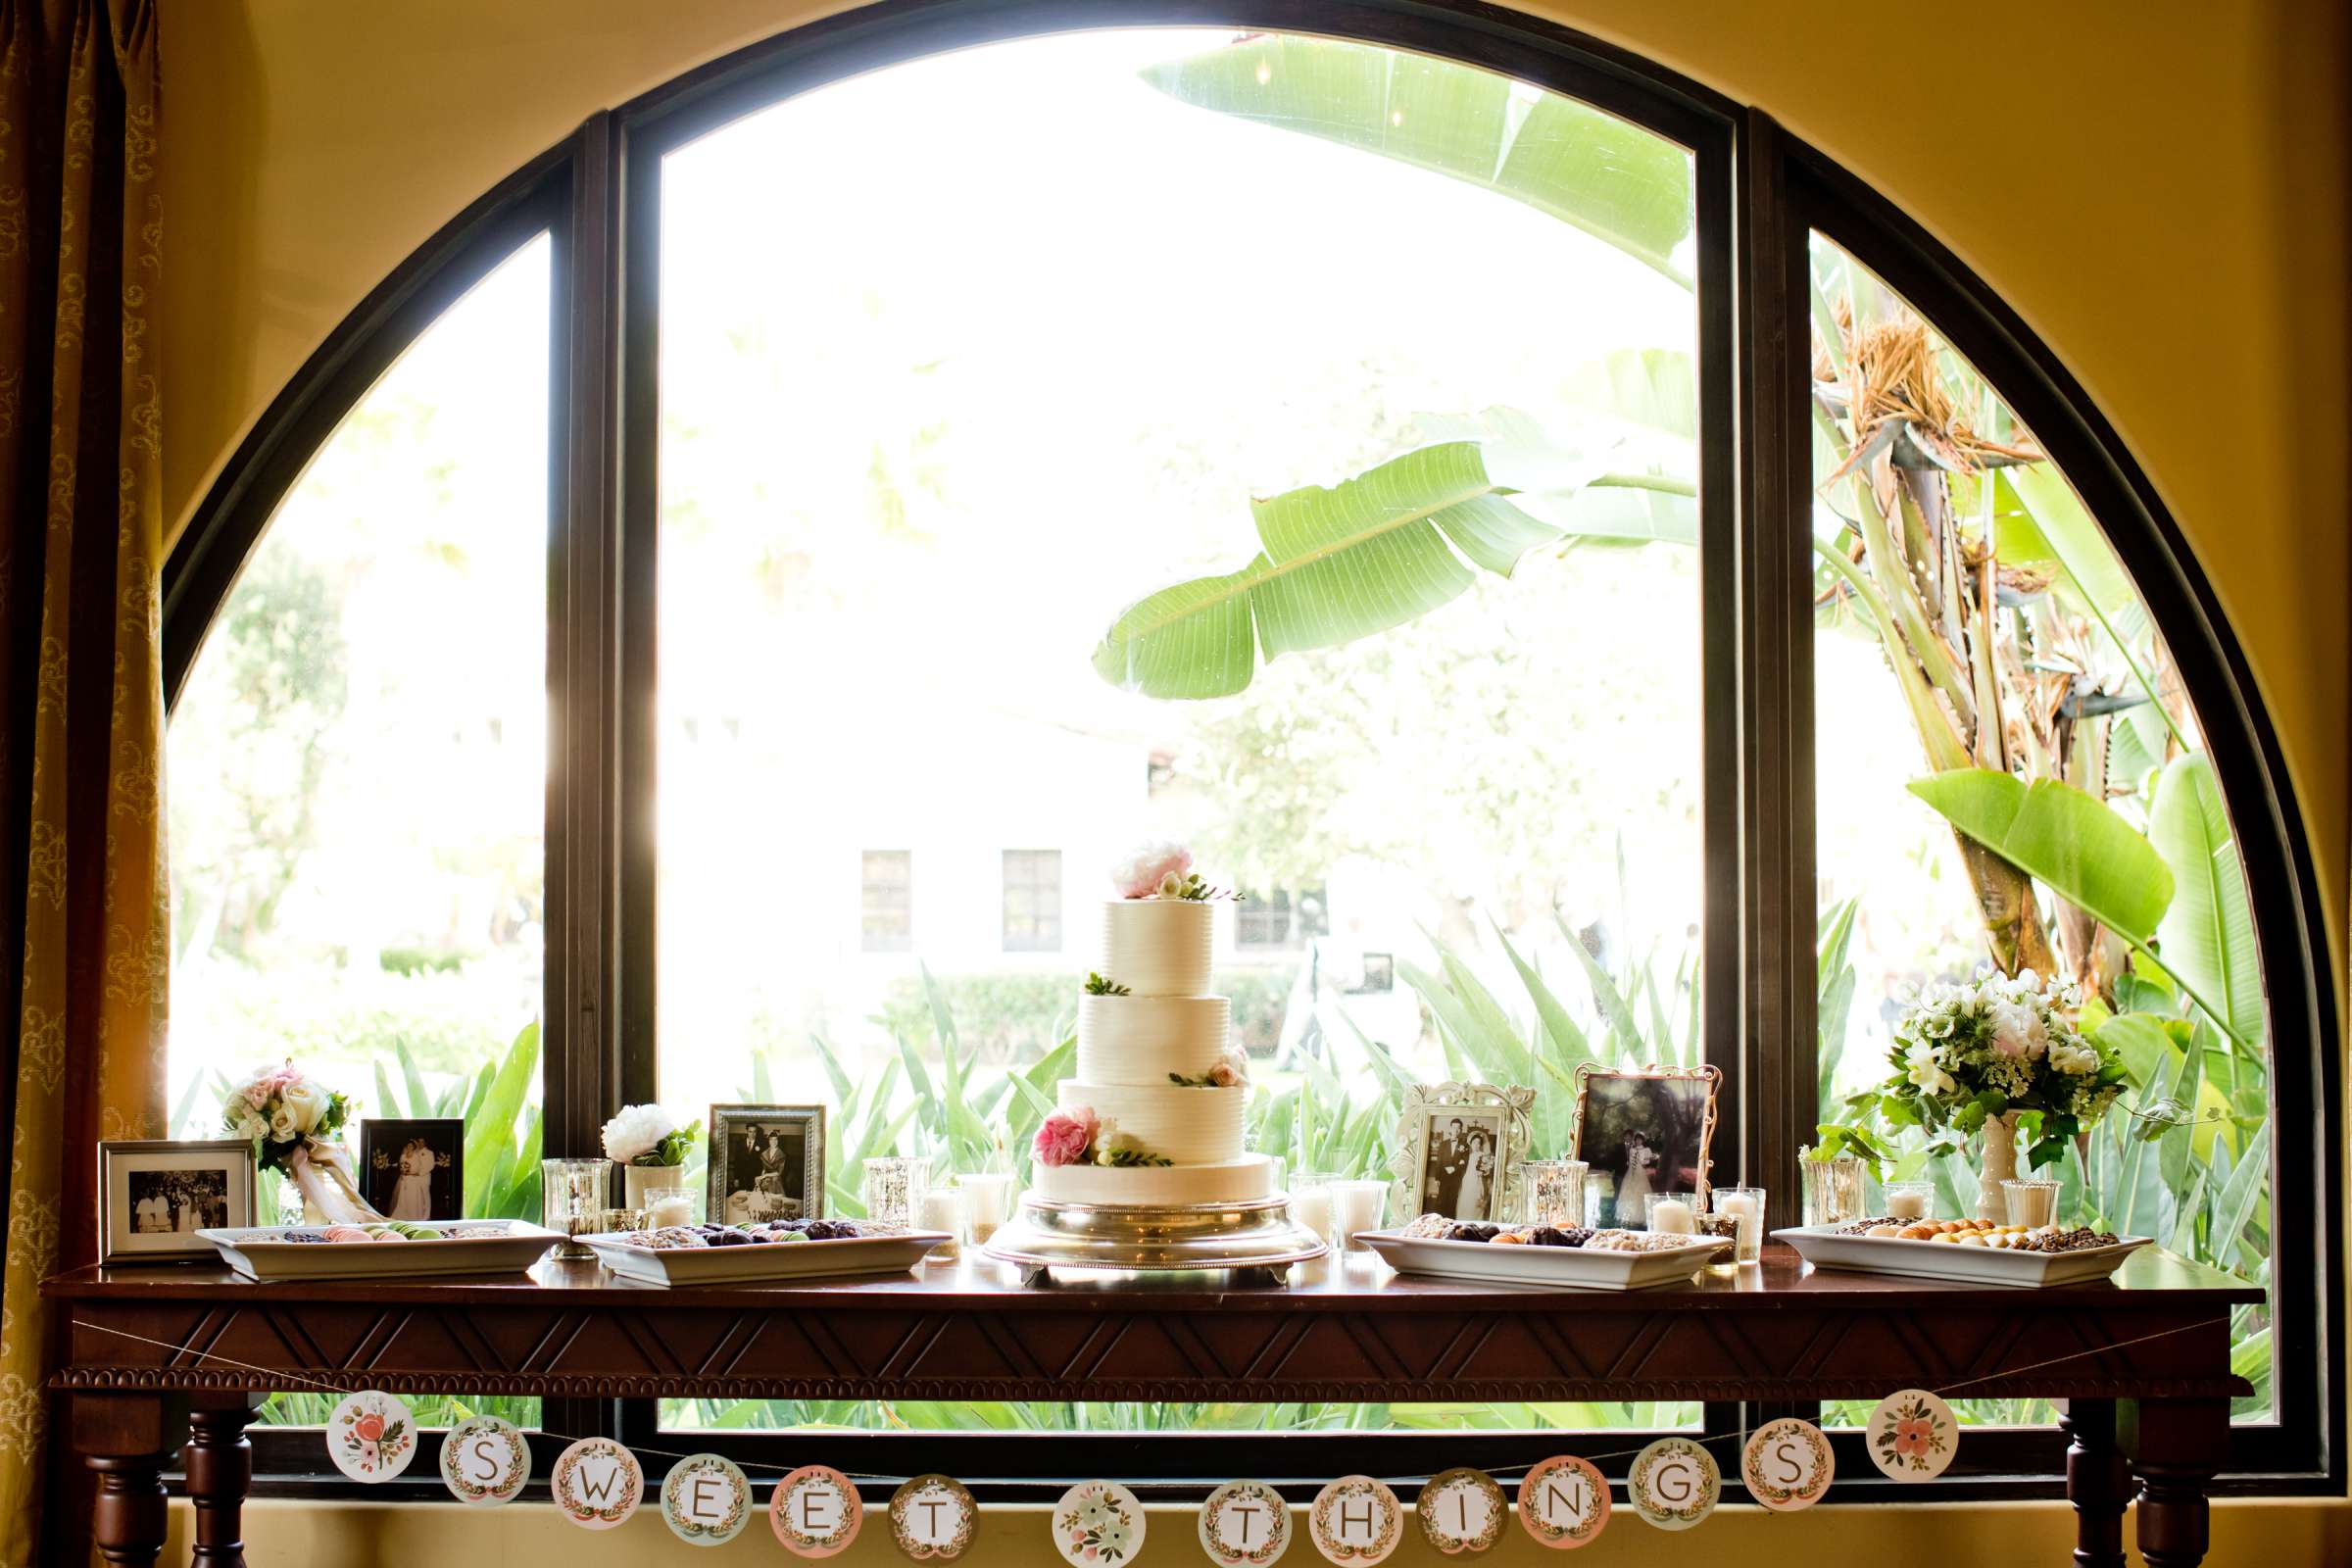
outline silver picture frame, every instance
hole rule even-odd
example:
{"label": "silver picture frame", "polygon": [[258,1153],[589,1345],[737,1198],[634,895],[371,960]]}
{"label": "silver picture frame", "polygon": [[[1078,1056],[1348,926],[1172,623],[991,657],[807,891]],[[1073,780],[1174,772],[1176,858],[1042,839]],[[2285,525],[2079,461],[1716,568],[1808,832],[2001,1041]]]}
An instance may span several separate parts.
{"label": "silver picture frame", "polygon": [[219,1259],[217,1248],[194,1233],[203,1229],[248,1227],[256,1223],[256,1182],[253,1145],[244,1139],[204,1140],[110,1140],[99,1143],[99,1262],[105,1266]]}
{"label": "silver picture frame", "polygon": [[[1537,1094],[1533,1088],[1448,1081],[1411,1086],[1405,1091],[1396,1153],[1393,1157],[1395,1223],[1401,1225],[1426,1212],[1445,1212],[1454,1218],[1503,1224],[1525,1210],[1521,1169],[1532,1143],[1530,1112]],[[1492,1167],[1480,1173],[1475,1165],[1479,1133],[1493,1142],[1484,1152]],[[1459,1160],[1449,1157],[1448,1145],[1458,1145]],[[1470,1183],[1476,1179],[1476,1201],[1470,1201]]]}
{"label": "silver picture frame", "polygon": [[[823,1105],[713,1104],[707,1123],[706,1216],[712,1223],[744,1223],[771,1219],[822,1217],[825,1205],[825,1113]],[[781,1146],[782,1164],[764,1152],[771,1135]],[[788,1147],[797,1141],[802,1146],[796,1158]],[[799,1193],[792,1192],[797,1169]]]}

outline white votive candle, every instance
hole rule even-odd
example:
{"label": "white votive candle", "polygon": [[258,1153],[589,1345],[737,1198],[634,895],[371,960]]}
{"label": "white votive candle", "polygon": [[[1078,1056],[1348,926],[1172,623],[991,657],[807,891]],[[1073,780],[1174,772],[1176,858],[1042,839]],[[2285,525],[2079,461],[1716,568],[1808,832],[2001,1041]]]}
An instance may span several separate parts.
{"label": "white votive candle", "polygon": [[1694,1213],[1690,1205],[1678,1200],[1665,1200],[1654,1203],[1649,1212],[1649,1228],[1656,1232],[1686,1235],[1695,1234]]}
{"label": "white votive candle", "polygon": [[951,1239],[938,1245],[926,1256],[926,1261],[951,1261],[957,1256],[956,1236],[961,1227],[963,1201],[962,1194],[956,1188],[930,1188],[923,1193],[918,1203],[916,1225],[918,1229],[947,1232]]}
{"label": "white votive candle", "polygon": [[964,1194],[964,1217],[968,1241],[975,1246],[985,1245],[1001,1227],[1009,1220],[1012,1178],[1008,1173],[964,1174],[957,1178],[957,1186]]}
{"label": "white votive candle", "polygon": [[1315,1186],[1294,1190],[1290,1196],[1289,1209],[1292,1220],[1298,1226],[1319,1237],[1330,1238],[1333,1210],[1331,1188],[1327,1186]]}
{"label": "white votive candle", "polygon": [[1890,1191],[1886,1194],[1885,1202],[1886,1212],[1889,1218],[1915,1220],[1925,1218],[1927,1206],[1926,1195],[1916,1192]]}
{"label": "white votive candle", "polygon": [[691,1197],[683,1193],[656,1198],[649,1205],[648,1224],[655,1229],[676,1226],[687,1226],[693,1224],[693,1206]]}
{"label": "white votive candle", "polygon": [[1333,1183],[1331,1188],[1332,1221],[1336,1244],[1350,1249],[1355,1234],[1379,1228],[1384,1212],[1387,1184],[1379,1181],[1351,1180]]}

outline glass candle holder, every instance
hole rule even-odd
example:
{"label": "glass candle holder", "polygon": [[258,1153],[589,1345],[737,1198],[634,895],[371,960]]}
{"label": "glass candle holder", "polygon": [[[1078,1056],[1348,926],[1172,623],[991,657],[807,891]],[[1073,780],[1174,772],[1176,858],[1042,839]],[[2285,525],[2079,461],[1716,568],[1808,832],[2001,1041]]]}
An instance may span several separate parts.
{"label": "glass candle holder", "polygon": [[1737,1223],[1735,1238],[1735,1256],[1738,1263],[1744,1265],[1759,1263],[1766,1216],[1766,1191],[1761,1188],[1743,1187],[1718,1187],[1712,1194],[1712,1212],[1733,1217]]}
{"label": "glass candle holder", "polygon": [[684,1185],[647,1185],[640,1190],[646,1226],[652,1229],[695,1224],[696,1191]]}
{"label": "glass candle holder", "polygon": [[919,1195],[928,1187],[928,1160],[914,1156],[888,1156],[864,1159],[862,1195],[867,1217],[879,1223],[904,1226],[911,1224]]}
{"label": "glass candle holder", "polygon": [[1333,1171],[1297,1171],[1290,1176],[1288,1214],[1295,1224],[1329,1242],[1333,1242],[1333,1184],[1340,1179]]}
{"label": "glass candle holder", "polygon": [[1589,1165],[1584,1161],[1564,1158],[1527,1161],[1523,1183],[1528,1194],[1529,1218],[1532,1224],[1565,1229],[1585,1226],[1585,1197]]}
{"label": "glass candle holder", "polygon": [[1644,1222],[1648,1230],[1670,1234],[1696,1235],[1696,1217],[1700,1204],[1694,1194],[1651,1192],[1643,1197]]}
{"label": "glass candle holder", "polygon": [[594,1251],[573,1239],[601,1229],[608,1211],[612,1162],[605,1159],[547,1159],[542,1161],[543,1217],[547,1228],[565,1238],[554,1250],[559,1259],[594,1259]]}
{"label": "glass candle holder", "polygon": [[1824,1161],[1811,1158],[1808,1152],[1799,1161],[1804,1182],[1803,1218],[1806,1225],[1839,1225],[1863,1217],[1864,1166],[1859,1157],[1845,1153]]}
{"label": "glass candle holder", "polygon": [[963,1196],[963,1215],[967,1239],[974,1247],[983,1246],[1010,1219],[1013,1178],[1007,1173],[994,1172],[961,1175],[956,1179]]}
{"label": "glass candle holder", "polygon": [[2039,1229],[2049,1227],[2055,1223],[2060,1185],[2058,1181],[2039,1179],[2008,1179],[2001,1182],[2009,1225]]}
{"label": "glass candle holder", "polygon": [[1885,1216],[1890,1219],[1914,1221],[1934,1218],[1936,1203],[1935,1184],[1931,1181],[1921,1180],[1887,1181],[1883,1187]]}
{"label": "glass candle holder", "polygon": [[1389,1186],[1388,1182],[1366,1179],[1346,1179],[1330,1183],[1331,1228],[1334,1247],[1346,1251],[1369,1251],[1368,1248],[1353,1239],[1361,1232],[1379,1229],[1384,1217]]}
{"label": "glass candle holder", "polygon": [[931,1187],[924,1191],[917,1205],[915,1223],[919,1229],[947,1232],[950,1239],[932,1249],[925,1256],[925,1262],[953,1262],[959,1256],[959,1240],[963,1228],[964,1199],[960,1190],[955,1187]]}

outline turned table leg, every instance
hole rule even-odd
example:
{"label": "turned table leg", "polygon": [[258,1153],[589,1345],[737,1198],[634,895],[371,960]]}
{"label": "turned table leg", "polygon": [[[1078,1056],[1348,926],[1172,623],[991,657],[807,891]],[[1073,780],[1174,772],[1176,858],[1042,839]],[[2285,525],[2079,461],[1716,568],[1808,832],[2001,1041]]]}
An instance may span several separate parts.
{"label": "turned table leg", "polygon": [[187,1493],[193,1504],[193,1536],[190,1568],[246,1568],[241,1537],[241,1508],[252,1480],[252,1449],[244,1432],[264,1395],[195,1396],[189,1415],[190,1437],[184,1454]]}
{"label": "turned table leg", "polygon": [[2131,1471],[2116,1443],[2116,1412],[2114,1400],[2061,1400],[2060,1426],[2070,1439],[2067,1456],[2067,1494],[2078,1515],[2077,1545],[2072,1557],[2076,1568],[2127,1568],[2122,1539],[2122,1515],[2131,1498]]}
{"label": "turned table leg", "polygon": [[167,1496],[160,1472],[186,1436],[186,1413],[181,1400],[166,1395],[119,1395],[76,1392],[72,1397],[73,1447],[98,1477],[99,1489],[93,1511],[93,1535],[99,1553],[108,1564],[152,1568],[167,1541]]}
{"label": "turned table leg", "polygon": [[2208,1545],[2208,1505],[2204,1488],[2224,1462],[2229,1432],[2229,1405],[2225,1398],[2127,1400],[2118,1423],[2122,1445],[2142,1479],[2136,1532],[2140,1551],[2149,1568],[2194,1568],[2202,1562]]}

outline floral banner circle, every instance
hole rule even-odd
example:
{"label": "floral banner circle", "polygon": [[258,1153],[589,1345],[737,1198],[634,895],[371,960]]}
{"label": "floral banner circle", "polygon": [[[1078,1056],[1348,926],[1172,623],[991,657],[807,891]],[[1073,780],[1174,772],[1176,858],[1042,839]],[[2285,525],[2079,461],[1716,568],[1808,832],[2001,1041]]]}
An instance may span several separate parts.
{"label": "floral banner circle", "polygon": [[968,1547],[976,1533],[978,1509],[968,1490],[951,1477],[932,1473],[911,1478],[894,1493],[888,1511],[894,1542],[902,1553],[916,1560],[956,1558]]}
{"label": "floral banner circle", "polygon": [[1523,1529],[1541,1544],[1557,1549],[1572,1549],[1589,1544],[1605,1529],[1611,1510],[1609,1484],[1593,1464],[1578,1455],[1558,1455],[1541,1461],[1529,1471],[1519,1486],[1516,1507]]}
{"label": "floral banner circle", "polygon": [[1866,1446],[1877,1468],[1895,1481],[1908,1483],[1935,1479],[1942,1474],[1956,1454],[1958,1426],[1947,1404],[1938,1396],[1924,1390],[1901,1390],[1879,1402],[1866,1426]]}
{"label": "floral banner circle", "polygon": [[599,1437],[576,1441],[558,1457],[550,1478],[551,1498],[561,1514],[570,1522],[591,1531],[615,1528],[633,1515],[643,1498],[644,1477],[641,1464],[630,1450],[614,1440]]}
{"label": "floral banner circle", "polygon": [[1199,1516],[1199,1531],[1203,1551],[1221,1568],[1263,1568],[1281,1558],[1290,1544],[1291,1528],[1287,1504],[1273,1488],[1261,1482],[1244,1480],[1226,1483],[1210,1494]]}
{"label": "floral banner circle", "polygon": [[1459,1466],[1433,1477],[1419,1492],[1416,1511],[1426,1540],[1440,1552],[1448,1555],[1485,1553],[1498,1542],[1511,1509],[1501,1488],[1485,1471]]}
{"label": "floral banner circle", "polygon": [[1342,1477],[1324,1487],[1309,1505],[1307,1518],[1310,1540],[1327,1559],[1346,1568],[1362,1568],[1383,1561],[1395,1548],[1401,1536],[1402,1507],[1393,1491],[1380,1481],[1365,1475]]}
{"label": "floral banner circle", "polygon": [[855,1485],[842,1473],[827,1466],[808,1465],[792,1471],[778,1483],[771,1495],[769,1507],[770,1527],[779,1543],[805,1559],[837,1555],[857,1539],[862,1525],[863,1507]]}
{"label": "floral banner circle", "polygon": [[492,1414],[466,1418],[450,1429],[439,1451],[439,1468],[450,1493],[468,1505],[499,1505],[512,1500],[528,1481],[531,1471],[530,1451],[524,1434],[513,1424]]}
{"label": "floral banner circle", "polygon": [[1675,1531],[1692,1528],[1710,1515],[1720,1498],[1721,1481],[1718,1464],[1702,1445],[1687,1438],[1671,1437],[1654,1441],[1635,1458],[1627,1479],[1629,1500],[1645,1521],[1658,1528]]}
{"label": "floral banner circle", "polygon": [[1141,1551],[1146,1534],[1146,1512],[1130,1490],[1115,1483],[1093,1481],[1072,1486],[1056,1503],[1052,1516],[1053,1537],[1061,1556],[1075,1568],[1128,1563]]}
{"label": "floral banner circle", "polygon": [[368,1484],[379,1484],[403,1474],[416,1453],[416,1425],[409,1406],[395,1396],[375,1391],[363,1391],[344,1397],[331,1413],[325,1431],[329,1454],[338,1469],[349,1478]]}
{"label": "floral banner circle", "polygon": [[1741,1479],[1755,1501],[1772,1510],[1794,1511],[1818,1502],[1835,1478],[1835,1459],[1829,1441],[1814,1423],[1795,1418],[1781,1418],[1768,1423],[1751,1436],[1742,1451]]}
{"label": "floral banner circle", "polygon": [[673,1465],[664,1480],[661,1495],[662,1516],[673,1534],[690,1544],[707,1546],[722,1545],[744,1530],[753,1506],[752,1489],[742,1470],[731,1460],[712,1452],[691,1454]]}

